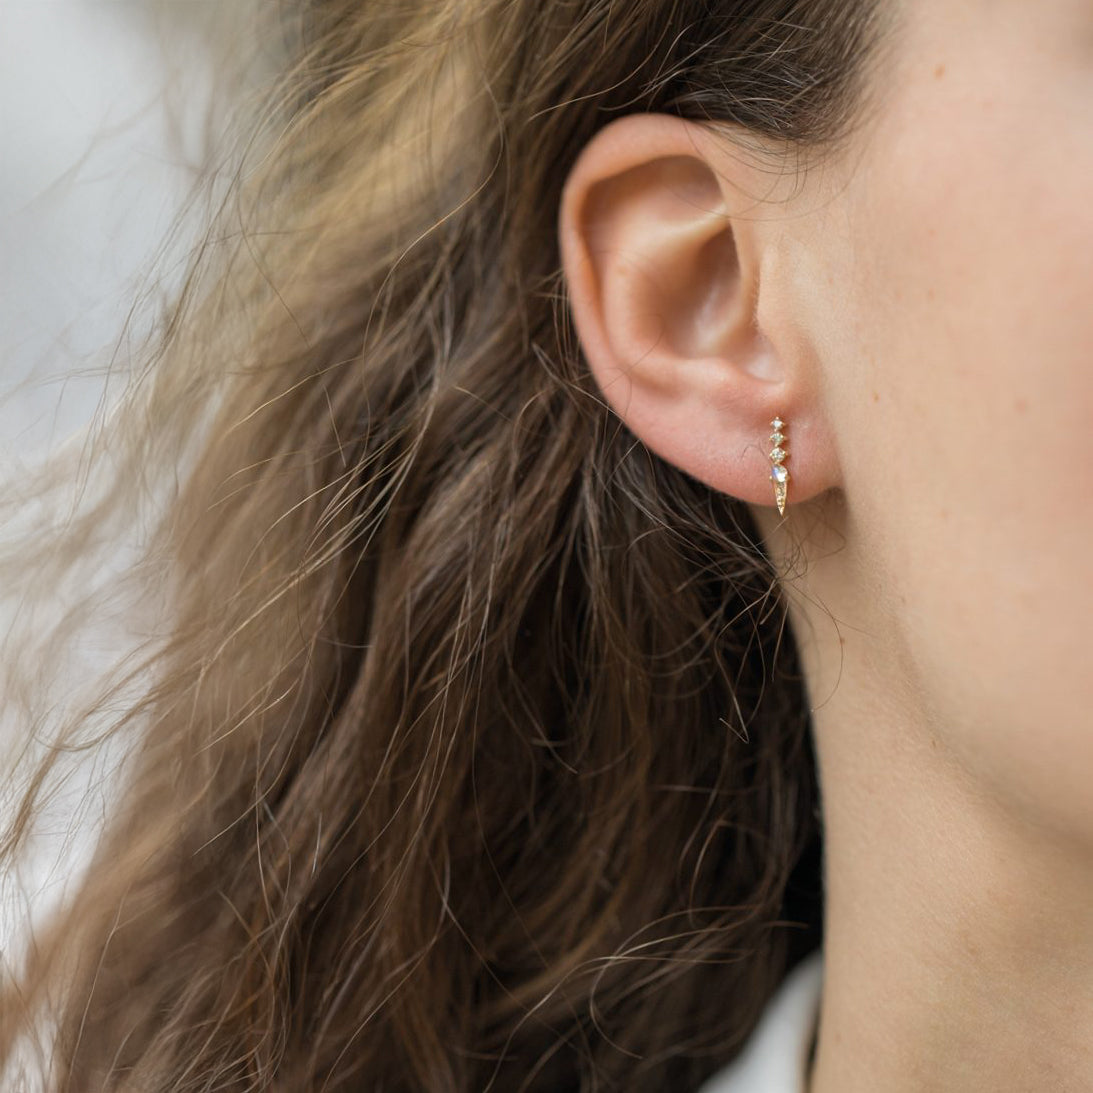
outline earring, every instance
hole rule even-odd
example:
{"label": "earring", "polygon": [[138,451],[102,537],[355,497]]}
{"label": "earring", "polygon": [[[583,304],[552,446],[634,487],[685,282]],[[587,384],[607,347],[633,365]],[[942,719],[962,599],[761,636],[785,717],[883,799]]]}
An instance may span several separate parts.
{"label": "earring", "polygon": [[774,446],[769,454],[772,464],[770,476],[774,485],[775,499],[780,515],[784,515],[786,500],[789,473],[783,464],[789,453],[783,449],[782,445],[786,438],[782,431],[786,424],[777,416],[770,424],[773,430],[769,439]]}

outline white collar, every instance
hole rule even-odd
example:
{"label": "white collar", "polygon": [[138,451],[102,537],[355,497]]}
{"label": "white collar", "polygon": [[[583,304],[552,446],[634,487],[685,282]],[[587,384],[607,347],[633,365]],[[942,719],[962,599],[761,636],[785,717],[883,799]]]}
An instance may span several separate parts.
{"label": "white collar", "polygon": [[758,1024],[739,1055],[729,1064],[710,1077],[699,1089],[697,1093],[803,1093],[807,1076],[808,1054],[819,1008],[822,979],[822,949],[816,949],[793,967],[766,1006]]}

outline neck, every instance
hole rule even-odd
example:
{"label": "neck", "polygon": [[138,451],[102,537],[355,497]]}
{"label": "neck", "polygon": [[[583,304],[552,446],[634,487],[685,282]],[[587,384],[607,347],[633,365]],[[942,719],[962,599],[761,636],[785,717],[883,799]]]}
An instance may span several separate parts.
{"label": "neck", "polygon": [[1040,824],[969,777],[912,701],[905,674],[888,673],[877,647],[848,637],[842,646],[840,682],[822,668],[819,646],[803,649],[812,700],[825,832],[825,910],[824,973],[817,1048],[808,1093],[921,1093],[922,1089],[986,1093],[1020,1093],[1042,1090],[1077,1093],[1093,1089],[1093,851]]}

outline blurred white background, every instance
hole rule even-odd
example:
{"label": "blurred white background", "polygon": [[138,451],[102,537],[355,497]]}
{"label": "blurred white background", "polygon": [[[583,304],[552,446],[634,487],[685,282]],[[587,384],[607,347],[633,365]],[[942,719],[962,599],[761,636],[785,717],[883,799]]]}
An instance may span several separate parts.
{"label": "blurred white background", "polygon": [[[0,482],[81,431],[110,393],[103,379],[114,360],[121,376],[130,366],[129,354],[183,274],[191,236],[166,236],[213,156],[231,117],[229,93],[239,94],[269,73],[269,63],[256,43],[255,0],[0,0]],[[28,898],[37,914],[63,895],[91,846],[95,823],[81,822],[71,831],[60,800],[57,825],[35,849],[35,861],[24,877],[0,877],[0,959],[14,957],[13,937],[25,927]],[[111,655],[112,634],[81,634],[76,674]],[[0,600],[0,634],[9,632],[19,603],[18,589],[2,589]],[[92,769],[71,784],[71,805],[98,775]],[[65,593],[58,589],[56,607],[63,610]]]}
{"label": "blurred white background", "polygon": [[[217,98],[225,57],[239,58],[247,29],[247,0],[0,0],[0,388],[7,397],[0,406],[0,469],[15,456],[23,460],[62,439],[89,419],[102,392],[102,379],[76,373],[109,364],[143,276],[150,271],[163,292],[181,272],[181,249],[155,263],[157,248],[207,160],[206,134],[215,135],[226,104]],[[138,314],[130,336],[143,332]]]}

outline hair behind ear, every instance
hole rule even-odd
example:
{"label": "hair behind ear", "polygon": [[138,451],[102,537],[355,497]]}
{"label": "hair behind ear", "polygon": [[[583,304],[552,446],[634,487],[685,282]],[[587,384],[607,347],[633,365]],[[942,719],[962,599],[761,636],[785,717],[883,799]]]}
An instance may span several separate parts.
{"label": "hair behind ear", "polygon": [[0,996],[0,1061],[13,1062],[18,1038],[40,1034],[54,1055],[40,1066],[44,1088],[79,1090],[559,1090],[604,1083],[644,1091],[692,1087],[738,1052],[782,976],[800,927],[783,914],[788,881],[816,830],[807,707],[776,584],[745,507],[650,450],[603,401],[569,323],[556,243],[557,211],[569,165],[606,118],[627,110],[729,120],[776,140],[822,141],[839,128],[862,51],[865,4],[763,0],[727,17],[705,4],[638,0],[621,19],[607,0],[548,6],[529,0],[380,5],[328,0],[299,11],[300,56],[264,101],[270,118],[143,358],[149,367],[92,445],[26,486],[92,481],[78,510],[3,545],[0,586],[45,603],[96,539],[133,533],[141,559],[73,605],[64,630],[26,647],[4,690],[30,740],[51,706],[35,675],[97,604],[162,604],[146,643],[48,739],[49,755],[7,768],[20,799],[3,845],[3,875],[15,876],[63,776],[63,747],[132,749],[91,868]]}

